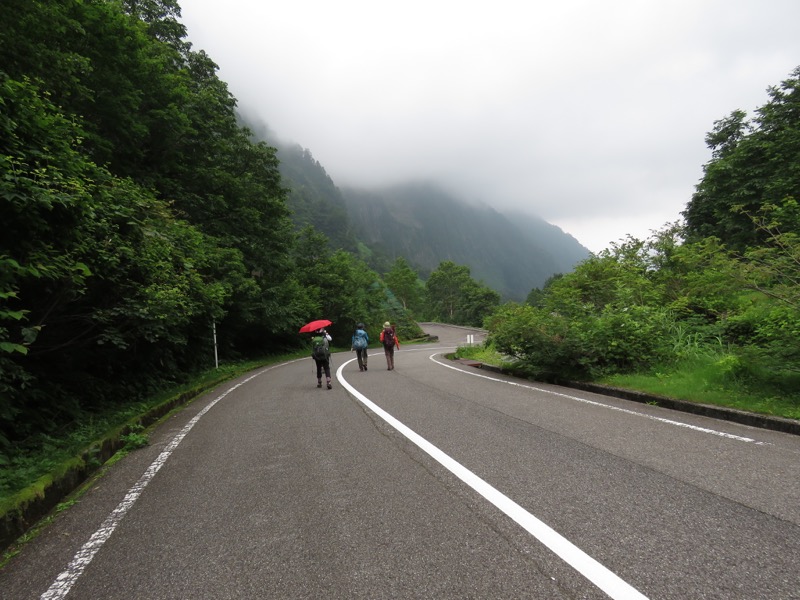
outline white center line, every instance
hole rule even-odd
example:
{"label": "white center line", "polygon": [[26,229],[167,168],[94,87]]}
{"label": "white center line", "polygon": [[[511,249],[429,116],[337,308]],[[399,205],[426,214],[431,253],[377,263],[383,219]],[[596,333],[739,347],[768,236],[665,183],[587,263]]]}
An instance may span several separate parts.
{"label": "white center line", "polygon": [[351,359],[340,366],[337,372],[337,379],[344,388],[359,401],[448,470],[522,527],[553,552],[610,597],[615,600],[647,600],[645,596],[622,579],[516,503],[412,430],[369,400],[344,379],[342,372],[345,366],[356,359]]}

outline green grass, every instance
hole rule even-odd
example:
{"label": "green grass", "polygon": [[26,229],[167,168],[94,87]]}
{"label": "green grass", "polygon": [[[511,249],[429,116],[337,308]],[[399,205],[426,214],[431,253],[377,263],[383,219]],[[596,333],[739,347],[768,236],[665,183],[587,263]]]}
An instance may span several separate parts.
{"label": "green grass", "polygon": [[510,366],[512,362],[504,357],[491,346],[476,345],[470,346],[461,346],[457,348],[456,355],[459,358],[474,360],[490,365],[501,367],[502,366]]}
{"label": "green grass", "polygon": [[609,376],[597,382],[615,387],[640,391],[676,399],[737,409],[744,411],[793,419],[800,419],[800,393],[787,392],[778,386],[746,378],[737,378],[726,372],[725,365],[710,359],[695,359],[690,361],[685,361],[676,367],[645,373]]}
{"label": "green grass", "polygon": [[[766,384],[767,377],[747,372],[736,358],[729,354],[719,353],[704,354],[698,353],[673,367],[652,370],[652,372],[609,376],[594,382],[614,387],[638,391],[680,400],[721,406],[750,412],[800,420],[800,393],[788,390],[800,390],[800,376],[787,374],[782,381],[776,381]],[[512,360],[505,358],[491,347],[477,346],[462,346],[457,349],[456,355],[460,358],[466,358],[514,370],[516,366]]]}

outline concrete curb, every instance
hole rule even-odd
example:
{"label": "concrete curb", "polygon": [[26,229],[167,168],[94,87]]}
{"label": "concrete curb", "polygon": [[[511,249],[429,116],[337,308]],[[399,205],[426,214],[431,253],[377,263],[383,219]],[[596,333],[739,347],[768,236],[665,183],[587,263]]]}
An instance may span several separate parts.
{"label": "concrete curb", "polygon": [[[670,409],[738,423],[755,427],[796,435],[800,435],[800,421],[796,420],[748,412],[735,409],[674,399],[631,390],[591,383],[568,381],[556,381],[557,385],[624,399],[647,404],[653,404]],[[463,364],[527,380],[511,370],[470,360],[455,359]]]}

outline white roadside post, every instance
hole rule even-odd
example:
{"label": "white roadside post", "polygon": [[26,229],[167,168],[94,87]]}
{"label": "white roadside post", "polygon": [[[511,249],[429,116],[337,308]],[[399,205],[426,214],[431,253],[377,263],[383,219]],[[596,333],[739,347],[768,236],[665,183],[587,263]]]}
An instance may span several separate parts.
{"label": "white roadside post", "polygon": [[218,370],[218,358],[217,341],[215,324],[215,320],[212,318],[212,326],[213,342],[214,348],[215,366]]}

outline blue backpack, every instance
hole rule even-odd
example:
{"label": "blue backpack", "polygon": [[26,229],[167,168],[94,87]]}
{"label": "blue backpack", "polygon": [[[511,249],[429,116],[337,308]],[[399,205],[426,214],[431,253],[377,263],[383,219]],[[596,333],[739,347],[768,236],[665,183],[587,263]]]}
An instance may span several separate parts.
{"label": "blue backpack", "polygon": [[353,341],[353,349],[366,349],[368,345],[367,340],[364,334],[361,330],[357,330],[354,336]]}

